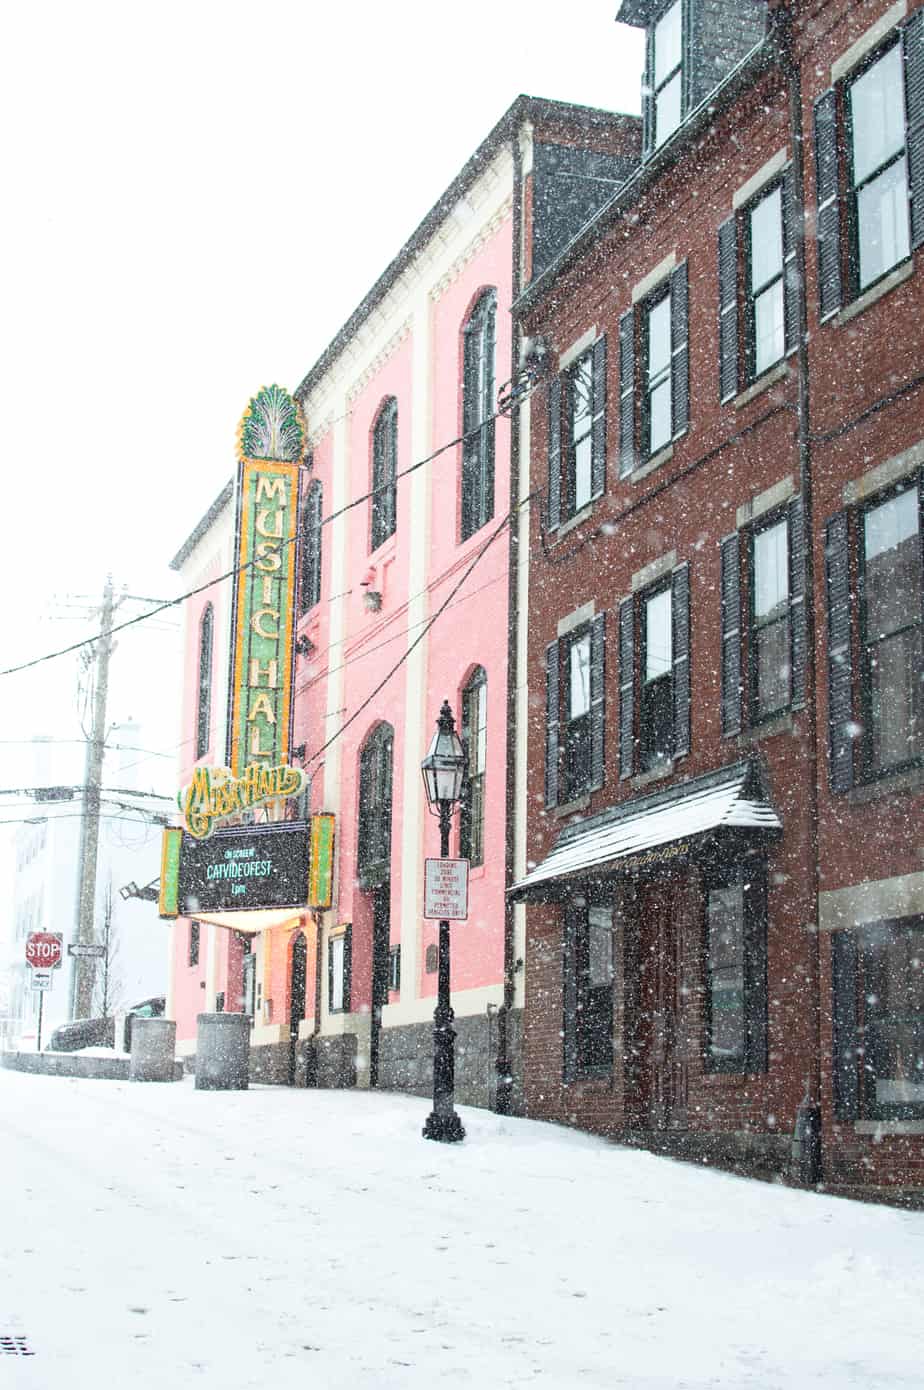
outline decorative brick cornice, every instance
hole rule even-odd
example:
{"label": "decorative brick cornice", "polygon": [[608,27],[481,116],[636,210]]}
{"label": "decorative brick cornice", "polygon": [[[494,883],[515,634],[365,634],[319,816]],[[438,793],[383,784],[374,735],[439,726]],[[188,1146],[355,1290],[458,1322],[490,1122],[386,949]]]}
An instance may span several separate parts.
{"label": "decorative brick cornice", "polygon": [[370,382],[374,378],[403,342],[411,335],[411,320],[409,316],[358,376],[350,385],[347,392],[347,400],[351,405]]}

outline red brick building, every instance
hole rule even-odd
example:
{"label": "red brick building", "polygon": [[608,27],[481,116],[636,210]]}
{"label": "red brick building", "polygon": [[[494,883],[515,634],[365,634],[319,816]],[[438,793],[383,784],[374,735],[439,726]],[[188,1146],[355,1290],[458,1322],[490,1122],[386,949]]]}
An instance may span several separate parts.
{"label": "red brick building", "polygon": [[520,432],[535,503],[518,557],[523,722],[516,773],[520,822],[514,885],[525,957],[524,1061],[527,1111],[658,1147],[778,1171],[788,1167],[798,1115],[802,1174],[844,1187],[924,1188],[924,571],[921,520],[924,454],[921,245],[924,240],[924,9],[880,3],[765,4],[758,0],[624,0],[619,19],[648,30],[641,164],[563,253],[531,280],[514,307],[531,358],[544,363],[548,383],[523,406]]}

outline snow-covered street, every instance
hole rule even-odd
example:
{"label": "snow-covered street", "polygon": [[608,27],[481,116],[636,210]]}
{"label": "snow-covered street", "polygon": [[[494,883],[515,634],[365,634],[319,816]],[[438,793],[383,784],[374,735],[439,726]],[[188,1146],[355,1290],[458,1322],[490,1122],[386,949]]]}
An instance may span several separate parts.
{"label": "snow-covered street", "polygon": [[468,1138],[460,1147],[433,1145],[419,1137],[428,1104],[392,1094],[255,1088],[245,1093],[197,1093],[190,1082],[157,1086],[33,1077],[0,1070],[3,1122],[0,1269],[0,1335],[24,1336],[34,1356],[0,1355],[0,1386],[57,1389],[316,1387],[322,1390],[433,1386],[643,1387],[647,1390],[921,1387],[924,1216],[855,1204],[702,1171],[537,1123],[463,1109]]}

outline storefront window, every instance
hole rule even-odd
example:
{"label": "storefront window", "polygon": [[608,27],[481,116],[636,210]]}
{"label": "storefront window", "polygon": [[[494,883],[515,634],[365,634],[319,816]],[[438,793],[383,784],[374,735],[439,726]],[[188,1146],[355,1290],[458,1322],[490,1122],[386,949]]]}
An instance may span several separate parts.
{"label": "storefront window", "polygon": [[566,935],[564,998],[565,1002],[565,1076],[569,1077],[590,1071],[610,1070],[613,1058],[613,912],[610,906],[591,906],[584,904],[569,911]]}
{"label": "storefront window", "polygon": [[924,1118],[924,918],[915,918],[907,924],[899,922],[878,924],[863,931],[858,952],[858,1006],[860,1022],[860,1075],[861,1113],[868,1118]]}

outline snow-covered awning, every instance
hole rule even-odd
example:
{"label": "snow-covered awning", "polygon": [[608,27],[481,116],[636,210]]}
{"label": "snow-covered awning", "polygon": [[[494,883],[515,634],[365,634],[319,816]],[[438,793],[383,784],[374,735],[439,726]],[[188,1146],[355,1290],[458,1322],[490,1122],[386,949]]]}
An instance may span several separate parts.
{"label": "snow-covered awning", "polygon": [[673,863],[711,842],[719,844],[724,839],[776,836],[781,830],[781,822],[762,789],[757,768],[749,761],[745,761],[655,794],[630,800],[589,819],[573,822],[563,830],[550,854],[507,891],[512,898],[527,901],[553,900],[566,896],[569,886]]}

